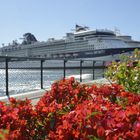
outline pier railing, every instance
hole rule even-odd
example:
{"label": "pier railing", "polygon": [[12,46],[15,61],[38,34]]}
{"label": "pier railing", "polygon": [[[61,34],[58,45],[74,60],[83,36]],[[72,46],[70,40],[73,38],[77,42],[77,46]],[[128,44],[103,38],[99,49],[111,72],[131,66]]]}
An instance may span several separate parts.
{"label": "pier railing", "polygon": [[[105,64],[106,62],[105,61],[85,60],[59,59],[54,60],[56,59],[51,60],[44,58],[36,58],[22,57],[18,57],[0,56],[0,81],[0,96],[5,96],[5,95],[9,97],[12,94],[16,94],[22,92],[27,92],[27,90],[33,90],[47,88],[46,84],[47,74],[49,77],[49,73],[50,71],[52,75],[52,77],[57,78],[53,80],[55,80],[59,79],[66,78],[68,74],[67,73],[69,69],[69,72],[75,69],[78,75],[79,73],[79,81],[82,82],[83,80],[83,71],[89,69],[93,80],[96,79],[95,73],[96,69],[100,69],[103,71],[101,74],[100,72],[100,77],[104,77],[104,70],[106,68]],[[24,90],[23,86],[33,85],[33,87],[25,90]],[[23,81],[27,83],[23,85]],[[14,90],[18,88],[18,92]],[[48,70],[49,70],[49,72],[45,72]],[[59,74],[56,73],[59,71]],[[70,74],[73,75],[73,73]],[[52,63],[55,62],[54,64]],[[60,73],[61,70],[61,75]]]}

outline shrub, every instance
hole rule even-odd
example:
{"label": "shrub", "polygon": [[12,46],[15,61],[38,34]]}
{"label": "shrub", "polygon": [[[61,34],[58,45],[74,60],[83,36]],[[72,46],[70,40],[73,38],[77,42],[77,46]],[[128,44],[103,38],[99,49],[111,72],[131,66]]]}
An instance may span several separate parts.
{"label": "shrub", "polygon": [[41,98],[36,107],[38,113],[39,119],[43,126],[46,131],[47,135],[46,140],[76,140],[80,139],[91,140],[108,140],[113,139],[111,140],[123,139],[125,140],[130,139],[134,139],[138,140],[140,136],[139,129],[140,131],[139,122],[140,124],[139,116],[140,118],[140,113],[138,113],[140,110],[139,106],[140,100],[140,96],[134,94],[129,92],[125,92],[121,86],[113,84],[114,85],[105,85],[98,87],[95,85],[90,86],[85,85],[81,85],[73,79],[65,79],[53,84],[51,90],[48,92]]}
{"label": "shrub", "polygon": [[107,70],[105,74],[107,79],[111,80],[112,82],[116,82],[118,84],[123,85],[126,91],[128,91],[140,94],[140,51],[136,50],[135,50],[132,56],[129,57],[125,56],[123,57],[122,61],[118,62],[113,62],[109,65]]}

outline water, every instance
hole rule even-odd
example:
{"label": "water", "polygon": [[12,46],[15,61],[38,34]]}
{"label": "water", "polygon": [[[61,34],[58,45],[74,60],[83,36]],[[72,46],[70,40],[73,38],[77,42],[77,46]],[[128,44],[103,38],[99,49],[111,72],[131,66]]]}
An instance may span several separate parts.
{"label": "water", "polygon": [[[29,91],[37,90],[41,88],[40,83],[40,70],[33,70],[13,69],[9,69],[9,91],[10,95],[13,94],[23,93]],[[59,80],[63,78],[63,70],[44,70],[43,73],[43,88],[48,89],[54,81]],[[4,96],[5,94],[5,85],[6,87],[5,78],[5,71],[4,69],[0,69],[0,96]],[[82,77],[83,81],[87,81],[92,80],[92,73],[93,73],[91,69],[87,69],[82,71]],[[75,70],[66,70],[66,77],[71,77],[71,76],[75,77],[79,82],[80,77],[79,73],[80,73],[79,69]],[[103,73],[103,70],[96,70],[95,73],[95,79],[101,78]]]}

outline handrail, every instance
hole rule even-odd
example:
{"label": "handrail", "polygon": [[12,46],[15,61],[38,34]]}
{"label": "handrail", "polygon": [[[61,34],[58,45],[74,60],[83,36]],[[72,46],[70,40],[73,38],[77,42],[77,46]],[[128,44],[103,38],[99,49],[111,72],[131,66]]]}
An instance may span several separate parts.
{"label": "handrail", "polygon": [[[38,66],[38,68],[40,71],[40,88],[43,89],[44,87],[43,76],[44,78],[43,70],[45,70],[49,67],[44,67],[44,63],[47,59],[47,61],[52,60],[58,60],[56,61],[61,60],[63,63],[63,67],[62,65],[63,71],[63,78],[66,78],[66,70],[70,68],[70,66],[67,67],[66,64],[68,62],[78,62],[80,63],[79,67],[80,81],[81,83],[82,81],[82,71],[84,68],[83,63],[86,62],[92,62],[91,67],[91,68],[93,71],[93,81],[95,78],[95,70],[96,68],[100,68],[104,69],[106,68],[105,63],[105,61],[99,60],[92,60],[76,59],[55,59],[39,58],[27,57],[23,57],[7,56],[0,56],[0,63],[4,62],[5,63],[5,67],[0,68],[1,69],[5,69],[5,93],[8,98],[10,97],[9,88],[9,69],[11,69],[10,65],[9,67],[9,62],[27,61],[38,61],[40,62],[40,66]],[[102,62],[103,66],[95,66],[96,62]],[[17,69],[18,69],[18,67],[14,68]],[[28,68],[27,66],[27,68],[25,67],[27,70]]]}

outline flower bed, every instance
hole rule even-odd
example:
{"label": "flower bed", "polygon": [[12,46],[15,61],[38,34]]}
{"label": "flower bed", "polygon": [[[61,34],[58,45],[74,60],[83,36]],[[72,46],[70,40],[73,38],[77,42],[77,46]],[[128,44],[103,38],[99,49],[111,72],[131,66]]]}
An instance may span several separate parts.
{"label": "flower bed", "polygon": [[0,133],[5,135],[0,135],[0,136],[4,136],[9,140],[140,140],[140,96],[129,92],[125,92],[121,86],[113,84],[114,85],[103,85],[99,87],[95,85],[90,86],[86,85],[82,85],[76,81],[73,77],[69,79],[61,80],[52,84],[51,90],[46,93],[40,100],[37,105],[33,107],[28,99],[24,101],[10,99],[10,104],[7,104],[0,102]]}

